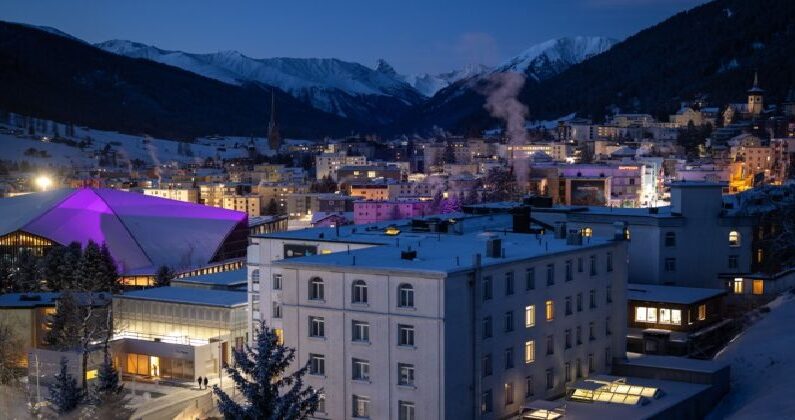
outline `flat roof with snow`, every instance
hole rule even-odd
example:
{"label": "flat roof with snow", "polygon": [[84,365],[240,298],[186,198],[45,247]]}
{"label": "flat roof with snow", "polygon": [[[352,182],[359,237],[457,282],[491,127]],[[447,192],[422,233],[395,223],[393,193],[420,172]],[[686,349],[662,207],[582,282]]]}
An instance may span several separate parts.
{"label": "flat roof with snow", "polygon": [[685,304],[692,304],[726,294],[726,290],[718,289],[698,288],[669,286],[631,283],[627,285],[627,296],[628,300],[666,303]]}
{"label": "flat roof with snow", "polygon": [[174,279],[173,282],[180,283],[187,283],[218,286],[232,286],[247,283],[247,270],[244,268],[236,270],[233,270],[215,273],[186,277]]}
{"label": "flat roof with snow", "polygon": [[157,287],[152,288],[128,292],[114,296],[114,299],[132,299],[207,306],[226,307],[233,307],[247,305],[247,292],[175,287]]}

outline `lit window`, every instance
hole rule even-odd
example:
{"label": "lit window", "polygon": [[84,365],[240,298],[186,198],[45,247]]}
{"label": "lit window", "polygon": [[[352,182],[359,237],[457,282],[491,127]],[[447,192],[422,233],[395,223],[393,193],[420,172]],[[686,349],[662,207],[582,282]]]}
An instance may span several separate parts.
{"label": "lit window", "polygon": [[731,231],[729,234],[729,246],[734,247],[739,247],[741,243],[741,240],[739,232],[735,231]]}
{"label": "lit window", "polygon": [[706,305],[704,304],[702,304],[698,306],[698,320],[701,321],[705,320],[706,318]]}
{"label": "lit window", "polygon": [[743,292],[743,279],[741,278],[735,278],[733,282],[733,290],[734,294],[742,294]]}
{"label": "lit window", "polygon": [[642,322],[657,323],[657,308],[641,307],[635,307],[635,322]]}
{"label": "lit window", "polygon": [[546,320],[550,321],[554,319],[554,303],[552,300],[548,300],[545,304],[545,308],[546,308],[545,312]]}
{"label": "lit window", "polygon": [[764,292],[764,281],[762,280],[753,280],[752,285],[752,293],[755,295],[762,295]]}
{"label": "lit window", "polygon": [[279,328],[274,328],[273,330],[277,338],[277,342],[279,345],[283,345],[284,343],[284,334],[283,329]]}
{"label": "lit window", "polygon": [[586,227],[582,229],[582,236],[587,237],[592,237],[593,233],[592,228],[590,227]]}
{"label": "lit window", "polygon": [[527,328],[533,327],[535,324],[535,307],[534,305],[530,305],[525,307],[525,324]]}
{"label": "lit window", "polygon": [[530,340],[525,342],[525,363],[533,363],[535,360],[535,344],[533,340]]}

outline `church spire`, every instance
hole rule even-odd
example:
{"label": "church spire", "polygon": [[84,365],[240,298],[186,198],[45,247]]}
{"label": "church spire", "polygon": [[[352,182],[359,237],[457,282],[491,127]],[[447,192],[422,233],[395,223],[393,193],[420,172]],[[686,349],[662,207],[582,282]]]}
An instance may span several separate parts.
{"label": "church spire", "polygon": [[277,152],[281,145],[281,138],[278,130],[278,126],[276,120],[276,107],[275,90],[273,87],[271,90],[271,97],[270,120],[268,126],[268,133],[267,131],[268,142],[270,149]]}

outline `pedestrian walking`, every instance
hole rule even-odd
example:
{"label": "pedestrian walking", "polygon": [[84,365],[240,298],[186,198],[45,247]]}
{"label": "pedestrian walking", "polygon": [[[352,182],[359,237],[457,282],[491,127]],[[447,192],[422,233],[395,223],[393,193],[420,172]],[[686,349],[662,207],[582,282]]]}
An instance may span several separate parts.
{"label": "pedestrian walking", "polygon": [[204,377],[203,380],[204,388],[207,389],[208,381],[207,377]]}
{"label": "pedestrian walking", "polygon": [[200,375],[197,379],[198,384],[200,391],[202,388],[202,378]]}

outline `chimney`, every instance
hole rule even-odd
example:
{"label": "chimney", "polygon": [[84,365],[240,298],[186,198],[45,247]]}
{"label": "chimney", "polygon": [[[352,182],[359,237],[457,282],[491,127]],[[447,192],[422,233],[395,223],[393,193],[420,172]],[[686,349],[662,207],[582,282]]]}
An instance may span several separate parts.
{"label": "chimney", "polygon": [[512,231],[515,233],[530,233],[531,208],[528,206],[520,206],[515,208],[511,210],[512,216]]}
{"label": "chimney", "polygon": [[502,258],[502,242],[500,238],[489,238],[486,243],[486,257],[493,258]]}
{"label": "chimney", "polygon": [[569,245],[574,245],[578,246],[582,245],[582,239],[583,239],[582,235],[579,230],[573,229],[568,231],[566,238],[566,244]]}
{"label": "chimney", "polygon": [[558,239],[565,239],[567,235],[566,224],[565,222],[558,221],[554,223],[554,237]]}

